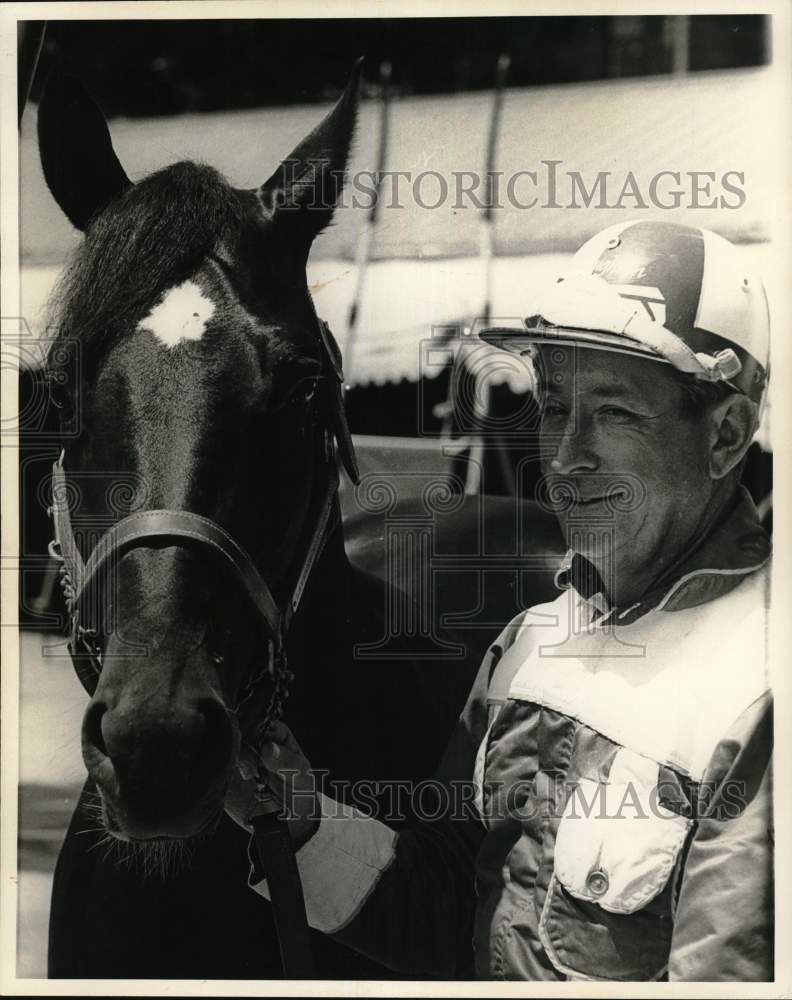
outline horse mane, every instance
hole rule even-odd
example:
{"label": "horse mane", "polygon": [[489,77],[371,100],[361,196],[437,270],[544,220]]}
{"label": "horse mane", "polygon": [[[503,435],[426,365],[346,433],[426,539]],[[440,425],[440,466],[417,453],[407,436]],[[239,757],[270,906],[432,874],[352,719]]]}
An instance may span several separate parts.
{"label": "horse mane", "polygon": [[54,331],[47,367],[58,367],[79,345],[83,358],[113,332],[121,330],[147,313],[165,290],[188,279],[223,238],[239,230],[243,214],[240,198],[220,174],[208,165],[185,161],[161,169],[132,186],[103,209],[90,223],[84,238],[64,270],[49,305],[48,328]]}

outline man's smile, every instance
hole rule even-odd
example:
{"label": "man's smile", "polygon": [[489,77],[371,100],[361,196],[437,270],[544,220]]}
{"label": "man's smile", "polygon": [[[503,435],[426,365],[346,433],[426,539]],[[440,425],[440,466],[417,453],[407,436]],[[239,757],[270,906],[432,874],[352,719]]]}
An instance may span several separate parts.
{"label": "man's smile", "polygon": [[604,496],[596,496],[589,498],[579,497],[576,501],[576,505],[581,506],[589,506],[601,503],[611,498]]}

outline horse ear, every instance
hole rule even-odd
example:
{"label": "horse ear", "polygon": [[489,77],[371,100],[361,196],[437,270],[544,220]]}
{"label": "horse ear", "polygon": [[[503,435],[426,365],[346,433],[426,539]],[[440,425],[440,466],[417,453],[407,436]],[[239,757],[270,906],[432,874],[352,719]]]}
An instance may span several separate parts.
{"label": "horse ear", "polygon": [[106,122],[100,110],[76,78],[57,69],[50,77],[39,105],[38,116],[38,142],[44,177],[53,196],[62,210],[76,228],[84,231],[91,219],[115,197],[131,185],[114,151]]}
{"label": "horse ear", "polygon": [[330,222],[343,188],[351,144],[355,133],[363,57],[354,63],[350,78],[343,93],[330,113],[292,152],[258,191],[261,203],[267,215],[292,232],[307,253],[313,240]]}

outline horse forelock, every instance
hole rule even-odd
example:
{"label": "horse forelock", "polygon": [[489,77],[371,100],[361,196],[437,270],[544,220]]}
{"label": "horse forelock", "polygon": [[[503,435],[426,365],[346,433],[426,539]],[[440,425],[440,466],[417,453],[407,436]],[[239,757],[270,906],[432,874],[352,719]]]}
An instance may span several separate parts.
{"label": "horse forelock", "polygon": [[62,359],[75,350],[81,351],[83,361],[115,332],[122,332],[151,311],[166,290],[183,284],[216,248],[239,232],[246,212],[238,193],[212,167],[187,161],[168,166],[132,186],[95,217],[65,270],[50,304],[48,325],[54,332],[53,347],[68,349],[49,352]]}

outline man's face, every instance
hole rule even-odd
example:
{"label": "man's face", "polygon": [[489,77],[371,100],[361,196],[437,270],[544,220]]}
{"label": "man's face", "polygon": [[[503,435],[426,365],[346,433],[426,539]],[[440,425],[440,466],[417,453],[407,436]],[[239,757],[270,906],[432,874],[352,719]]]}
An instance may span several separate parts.
{"label": "man's face", "polygon": [[542,468],[549,494],[568,545],[590,559],[602,572],[615,574],[605,586],[612,594],[620,589],[619,578],[652,577],[652,565],[665,564],[691,544],[713,493],[708,461],[709,425],[704,413],[699,420],[685,414],[683,393],[666,364],[628,355],[585,348],[540,345],[546,385],[542,424]]}

